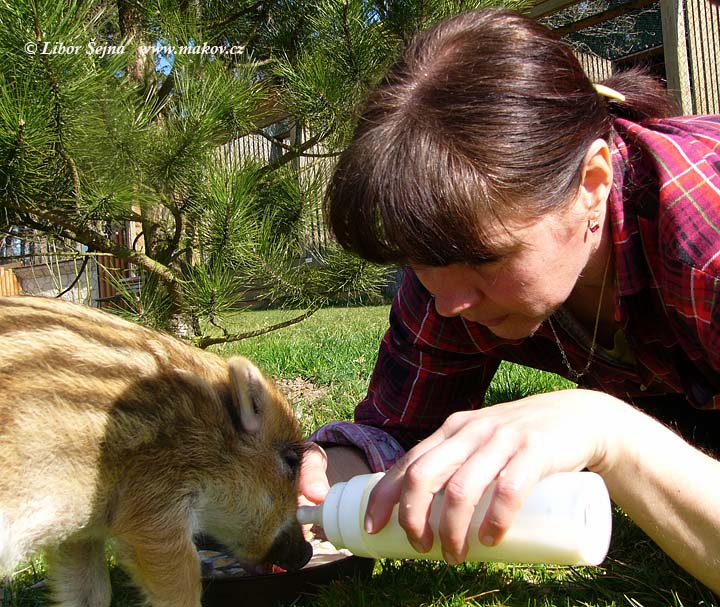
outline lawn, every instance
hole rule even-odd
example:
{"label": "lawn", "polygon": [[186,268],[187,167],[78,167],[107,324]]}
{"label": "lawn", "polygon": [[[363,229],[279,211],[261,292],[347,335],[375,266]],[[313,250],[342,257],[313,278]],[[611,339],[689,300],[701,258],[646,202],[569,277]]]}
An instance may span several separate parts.
{"label": "lawn", "polygon": [[[580,605],[587,607],[631,606],[718,606],[718,598],[681,570],[620,512],[615,511],[612,543],[608,557],[601,567],[551,567],[473,563],[452,567],[440,562],[406,561],[378,561],[371,579],[350,579],[333,583],[321,589],[317,595],[304,597],[294,604],[300,607],[376,607],[535,606],[559,606]],[[388,306],[379,307],[323,309],[301,324],[234,344],[212,347],[220,355],[242,354],[254,360],[288,392],[306,433],[332,419],[351,419],[353,406],[364,394],[374,363],[378,344],[387,326]],[[500,402],[538,392],[566,388],[572,384],[556,376],[514,365],[502,364],[488,395],[489,402]],[[0,607],[28,607],[47,604],[42,561],[38,560],[29,565],[7,586]],[[289,318],[290,313],[261,311],[238,315],[236,330],[251,330]],[[113,568],[113,607],[134,607],[135,602],[125,590],[123,573]]]}

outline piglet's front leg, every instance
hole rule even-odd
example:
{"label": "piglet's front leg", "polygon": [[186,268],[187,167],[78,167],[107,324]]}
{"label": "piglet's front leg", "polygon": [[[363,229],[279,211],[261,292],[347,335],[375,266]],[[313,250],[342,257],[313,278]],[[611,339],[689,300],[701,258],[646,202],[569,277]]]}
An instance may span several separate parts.
{"label": "piglet's front leg", "polygon": [[128,543],[123,551],[123,564],[130,573],[134,582],[143,593],[149,605],[153,607],[200,607],[202,590],[200,561],[194,544],[191,537],[187,537],[187,531],[179,530],[164,539],[155,535],[145,541]]}

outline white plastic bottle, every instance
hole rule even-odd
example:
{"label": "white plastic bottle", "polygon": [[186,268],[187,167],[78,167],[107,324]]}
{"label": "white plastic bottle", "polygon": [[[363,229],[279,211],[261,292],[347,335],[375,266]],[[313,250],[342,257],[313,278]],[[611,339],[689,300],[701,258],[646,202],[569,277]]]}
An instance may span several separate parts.
{"label": "white plastic bottle", "polygon": [[[611,505],[607,489],[601,477],[593,472],[569,472],[551,475],[537,484],[517,514],[512,525],[500,543],[492,547],[484,546],[478,539],[478,529],[489,504],[494,484],[489,487],[476,508],[469,533],[467,561],[480,561],[582,565],[597,565],[603,561],[608,549],[611,533]],[[333,485],[322,505],[299,507],[298,520],[303,524],[315,524],[323,528],[328,539],[337,549],[346,548],[355,555],[374,558],[419,559],[443,560],[437,531],[442,505],[443,493],[437,494],[432,504],[429,522],[434,532],[434,544],[427,554],[415,551],[397,520],[397,504],[389,523],[376,534],[368,534],[364,529],[364,517],[370,492],[384,474],[378,473],[356,476],[348,481]]]}

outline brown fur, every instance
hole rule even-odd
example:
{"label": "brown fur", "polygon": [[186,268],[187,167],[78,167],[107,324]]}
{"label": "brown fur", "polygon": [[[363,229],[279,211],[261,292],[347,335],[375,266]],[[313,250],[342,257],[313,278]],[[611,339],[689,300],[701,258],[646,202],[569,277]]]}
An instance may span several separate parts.
{"label": "brown fur", "polygon": [[227,360],[97,310],[56,300],[28,297],[0,298],[0,576],[10,574],[21,561],[39,549],[46,549],[55,599],[65,606],[106,607],[111,599],[103,546],[108,536],[116,540],[121,560],[152,606],[200,606],[200,567],[192,536],[203,531],[225,543],[241,559],[253,562],[274,562],[291,569],[304,565],[310,553],[295,517],[302,440],[296,419],[286,401],[250,362],[240,356]]}

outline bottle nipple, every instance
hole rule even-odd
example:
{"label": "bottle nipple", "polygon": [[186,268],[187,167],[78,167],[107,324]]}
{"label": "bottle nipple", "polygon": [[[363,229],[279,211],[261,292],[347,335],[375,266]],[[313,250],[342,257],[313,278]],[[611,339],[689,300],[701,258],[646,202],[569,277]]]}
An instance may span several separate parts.
{"label": "bottle nipple", "polygon": [[322,526],[323,504],[313,506],[301,506],[297,508],[296,518],[301,525],[307,525],[311,524],[313,525]]}

